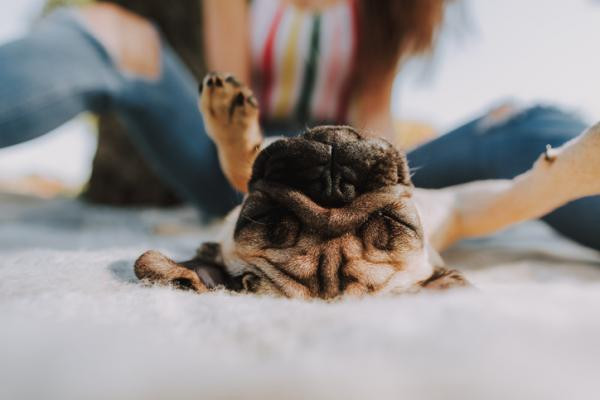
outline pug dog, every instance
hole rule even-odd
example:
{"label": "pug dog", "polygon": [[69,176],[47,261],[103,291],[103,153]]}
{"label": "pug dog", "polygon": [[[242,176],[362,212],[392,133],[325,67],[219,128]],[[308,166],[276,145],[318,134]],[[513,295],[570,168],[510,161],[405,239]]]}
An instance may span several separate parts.
{"label": "pug dog", "polygon": [[201,83],[199,104],[208,132],[217,145],[221,166],[232,185],[246,194],[243,202],[226,217],[220,242],[202,244],[191,261],[175,262],[157,251],[147,251],[136,260],[134,269],[138,278],[148,283],[169,285],[202,293],[221,287],[235,291],[293,298],[331,300],[350,296],[391,295],[470,287],[469,283],[460,272],[445,265],[438,251],[463,238],[489,234],[514,223],[542,215],[576,198],[600,193],[600,129],[597,125],[558,149],[547,149],[529,171],[511,180],[481,181],[440,190],[415,189],[411,182],[409,168],[404,154],[383,139],[365,136],[350,126],[321,126],[308,129],[298,137],[279,139],[265,146],[258,122],[258,104],[251,91],[230,75],[213,73]]}

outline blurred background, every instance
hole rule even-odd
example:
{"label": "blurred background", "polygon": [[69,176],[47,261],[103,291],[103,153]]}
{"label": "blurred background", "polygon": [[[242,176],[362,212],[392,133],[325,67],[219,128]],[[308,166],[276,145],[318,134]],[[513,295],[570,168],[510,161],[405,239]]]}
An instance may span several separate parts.
{"label": "blurred background", "polygon": [[[592,0],[507,0],[501,1],[479,0],[455,1],[448,9],[447,20],[437,48],[431,56],[411,61],[405,66],[396,79],[392,109],[398,121],[416,122],[441,133],[503,101],[512,100],[528,104],[538,102],[557,104],[580,113],[590,122],[600,118],[600,99],[597,76],[600,70],[600,56],[597,45],[600,34],[600,3]],[[0,181],[5,185],[39,184],[40,179],[51,193],[54,184],[78,190],[88,179],[96,144],[94,124],[91,116],[83,116],[78,119],[41,138],[13,147],[0,150]],[[25,33],[39,16],[46,0],[0,0],[0,43],[14,39]]]}

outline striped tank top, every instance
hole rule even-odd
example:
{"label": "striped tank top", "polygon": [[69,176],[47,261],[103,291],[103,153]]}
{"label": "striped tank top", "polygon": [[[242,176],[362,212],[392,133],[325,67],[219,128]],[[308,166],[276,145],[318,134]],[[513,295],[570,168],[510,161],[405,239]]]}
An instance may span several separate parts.
{"label": "striped tank top", "polygon": [[251,49],[253,80],[253,87],[260,101],[263,121],[279,121],[303,125],[317,122],[343,123],[347,121],[351,82],[355,61],[358,23],[357,19],[356,0],[344,0],[319,12],[307,11],[296,7],[290,3],[278,0],[253,0],[251,6]]}

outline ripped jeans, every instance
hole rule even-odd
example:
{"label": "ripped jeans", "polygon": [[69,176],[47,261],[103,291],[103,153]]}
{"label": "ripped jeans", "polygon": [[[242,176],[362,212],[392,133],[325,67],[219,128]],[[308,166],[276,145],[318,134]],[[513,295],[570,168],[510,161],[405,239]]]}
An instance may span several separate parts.
{"label": "ripped jeans", "polygon": [[[485,117],[478,118],[408,153],[409,164],[413,173],[413,182],[417,187],[430,188],[439,188],[483,179],[510,179],[530,169],[535,161],[544,151],[547,144],[558,147],[583,131],[588,126],[582,120],[571,114],[550,106],[536,106],[522,111],[503,122],[495,124],[486,124]],[[543,217],[542,220],[563,235],[587,246],[600,250],[600,196],[592,196],[574,201]]]}
{"label": "ripped jeans", "polygon": [[[220,169],[215,147],[206,134],[202,118],[197,108],[197,83],[168,45],[162,42],[161,76],[155,81],[123,74],[103,47],[70,10],[61,10],[45,18],[34,31],[22,39],[0,46],[0,148],[20,143],[41,136],[84,111],[100,113],[113,111],[127,124],[130,137],[157,174],[185,199],[199,208],[206,215],[222,215],[239,202],[241,197],[232,190]],[[414,172],[413,181],[417,187],[439,188],[481,179],[511,178],[529,169],[547,144],[557,147],[582,131],[587,125],[576,117],[552,107],[533,107],[500,124],[486,126],[481,117],[409,153],[409,163]],[[600,197],[596,196],[575,201],[545,216],[543,220],[560,233],[587,246],[600,250]],[[299,129],[289,128],[283,131],[267,129],[267,133],[294,135]]]}
{"label": "ripped jeans", "polygon": [[123,72],[98,40],[91,34],[77,14],[71,9],[59,9],[41,21],[32,32],[25,37],[0,47],[0,148],[20,143],[41,136],[85,111],[97,113],[114,112],[126,126],[131,139],[153,170],[184,199],[203,210],[204,215],[223,215],[242,199],[230,186],[220,169],[215,146],[205,132],[203,120],[197,106],[197,82],[166,42],[161,43],[161,75],[156,81]]}

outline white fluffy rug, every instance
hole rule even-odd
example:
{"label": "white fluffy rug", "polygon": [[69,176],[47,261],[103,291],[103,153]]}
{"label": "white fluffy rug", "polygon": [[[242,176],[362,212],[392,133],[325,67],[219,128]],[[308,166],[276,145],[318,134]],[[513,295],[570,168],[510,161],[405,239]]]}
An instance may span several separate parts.
{"label": "white fluffy rug", "polygon": [[597,398],[600,363],[600,255],[557,238],[541,224],[528,224],[494,238],[465,243],[445,255],[450,265],[461,267],[480,290],[432,295],[339,302],[332,304],[239,296],[223,293],[204,295],[139,285],[130,268],[135,257],[148,248],[157,248],[177,258],[191,255],[197,243],[214,236],[215,226],[179,237],[153,235],[156,224],[194,222],[193,211],[127,211],[90,207],[69,199],[44,202],[0,196],[0,399],[210,399],[214,398],[357,399],[560,399]]}

